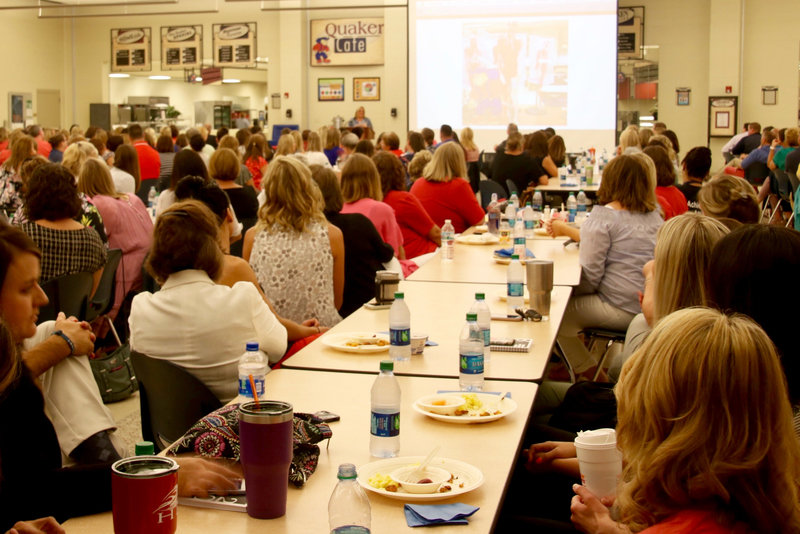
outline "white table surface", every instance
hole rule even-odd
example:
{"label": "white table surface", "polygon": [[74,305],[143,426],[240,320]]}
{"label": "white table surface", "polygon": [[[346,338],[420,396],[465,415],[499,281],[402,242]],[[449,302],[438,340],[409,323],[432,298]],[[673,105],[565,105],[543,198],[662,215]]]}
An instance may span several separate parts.
{"label": "white table surface", "polygon": [[[291,402],[297,412],[313,412],[324,409],[339,414],[342,420],[331,424],[333,434],[329,449],[322,443],[318,469],[300,490],[290,485],[286,516],[272,520],[256,520],[243,513],[204,509],[179,505],[177,534],[236,533],[269,533],[316,534],[328,532],[327,503],[336,484],[336,472],[340,463],[353,463],[358,467],[376,460],[369,455],[369,428],[370,390],[375,376],[359,374],[328,373],[282,369],[269,373],[265,380],[268,398]],[[398,377],[402,393],[401,456],[425,456],[437,445],[441,446],[439,457],[463,461],[480,469],[486,478],[483,486],[473,491],[442,502],[461,502],[481,508],[469,520],[469,525],[437,526],[436,533],[490,533],[496,520],[507,484],[522,445],[521,441],[537,388],[535,383],[486,382],[486,391],[509,391],[519,407],[515,413],[495,422],[477,425],[456,425],[439,422],[413,411],[411,406],[416,399],[440,390],[459,389],[456,380],[411,377]],[[403,503],[369,492],[373,533],[411,532],[403,514]],[[113,532],[112,514],[107,513],[69,520],[63,525],[68,533],[107,534]]]}
{"label": "white table surface", "polygon": [[[423,354],[414,356],[408,362],[395,362],[395,373],[401,375],[458,378],[458,353],[459,335],[465,323],[465,316],[474,301],[475,292],[484,292],[493,315],[506,315],[506,303],[497,297],[497,293],[506,291],[505,286],[486,284],[435,284],[409,280],[400,282],[399,290],[405,292],[405,299],[410,309],[412,333],[427,333],[430,340],[440,345],[426,347]],[[551,300],[551,313],[548,321],[537,322],[523,321],[519,322],[491,321],[491,338],[517,338],[534,339],[533,348],[527,353],[491,352],[491,360],[485,370],[486,379],[535,381],[541,379],[550,356],[572,289],[564,286],[555,286]],[[354,354],[340,351],[324,345],[320,337],[283,363],[287,368],[366,373],[373,373],[378,370],[380,361],[389,358],[388,350],[374,354]],[[362,307],[331,330],[330,334],[349,332],[385,332],[389,330],[388,318],[389,310],[369,310]]]}
{"label": "white table surface", "polygon": [[[409,280],[431,282],[449,282],[503,284],[507,284],[507,265],[496,263],[492,256],[495,250],[502,248],[499,244],[489,245],[469,245],[456,242],[455,259],[449,262],[443,262],[439,253],[409,276]],[[527,247],[532,251],[536,259],[554,260],[554,286],[576,286],[580,285],[581,271],[578,246],[574,244],[564,247],[565,240],[556,240],[552,239],[527,239]]]}

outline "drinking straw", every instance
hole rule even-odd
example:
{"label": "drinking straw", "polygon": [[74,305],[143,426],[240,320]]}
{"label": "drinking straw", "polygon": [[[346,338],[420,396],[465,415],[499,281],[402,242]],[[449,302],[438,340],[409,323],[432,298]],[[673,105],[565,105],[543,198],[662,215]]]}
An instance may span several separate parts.
{"label": "drinking straw", "polygon": [[260,404],[258,399],[257,392],[253,376],[251,373],[249,376],[249,380],[253,394],[253,396],[256,406],[257,409],[260,409]]}

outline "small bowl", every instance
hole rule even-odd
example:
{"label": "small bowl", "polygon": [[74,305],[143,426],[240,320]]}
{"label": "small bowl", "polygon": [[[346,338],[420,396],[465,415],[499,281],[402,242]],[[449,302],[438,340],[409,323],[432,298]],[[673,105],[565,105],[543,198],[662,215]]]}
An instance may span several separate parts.
{"label": "small bowl", "polygon": [[[436,395],[430,395],[422,398],[417,401],[417,404],[423,409],[434,414],[452,416],[459,407],[465,404],[465,400],[462,396],[443,394],[438,394]],[[445,405],[433,403],[438,401],[439,402],[444,401]]]}
{"label": "small bowl", "polygon": [[443,483],[450,479],[451,475],[447,470],[428,465],[419,475],[419,480],[427,478],[433,482],[420,484],[418,483],[406,482],[407,475],[416,470],[418,466],[408,466],[397,469],[390,474],[390,477],[401,486],[406,492],[414,494],[428,494],[435,493]]}
{"label": "small bowl", "polygon": [[412,355],[418,355],[423,353],[428,338],[428,334],[418,334],[412,333],[410,342]]}
{"label": "small bowl", "polygon": [[349,341],[370,345],[377,344],[383,337],[378,334],[374,333],[352,333],[350,337]]}

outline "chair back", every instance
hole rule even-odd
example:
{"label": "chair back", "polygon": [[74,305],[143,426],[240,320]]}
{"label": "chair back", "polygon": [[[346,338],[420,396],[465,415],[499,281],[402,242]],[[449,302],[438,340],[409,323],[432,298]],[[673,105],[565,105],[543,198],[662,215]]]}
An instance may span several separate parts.
{"label": "chair back", "polygon": [[796,197],[797,191],[800,186],[800,178],[795,174],[790,173],[786,172],[786,174],[790,182],[791,186],[791,190]]}
{"label": "chair back", "polygon": [[48,304],[40,309],[38,323],[57,319],[58,312],[64,312],[68,318],[73,316],[82,321],[86,320],[89,306],[89,301],[93,284],[93,273],[82,272],[58,277],[41,284],[42,289],[49,299]]}
{"label": "chair back", "polygon": [[158,191],[159,179],[157,178],[153,179],[146,179],[141,181],[140,187],[136,194],[142,201],[146,208],[149,208],[148,201],[148,197],[151,187],[155,187]]}
{"label": "chair back", "polygon": [[110,249],[108,252],[108,258],[105,266],[97,289],[90,303],[86,320],[90,322],[99,316],[107,314],[113,306],[116,296],[116,274],[120,263],[122,259],[122,249]]}
{"label": "chair back", "polygon": [[516,192],[519,196],[522,192],[517,191],[518,187],[517,186],[512,180],[508,179],[506,181],[506,186],[508,190],[509,198],[513,192]]}
{"label": "chair back", "polygon": [[176,441],[200,419],[222,406],[218,398],[201,382],[185,369],[167,361],[156,359],[132,350],[131,358],[139,385],[141,417],[143,438],[154,443],[157,453]]}
{"label": "chair back", "polygon": [[769,177],[770,170],[766,163],[758,162],[752,162],[745,170],[745,179],[752,184],[761,184],[768,175]]}
{"label": "chair back", "polygon": [[485,210],[491,202],[491,198],[492,194],[496,193],[499,199],[506,198],[506,192],[500,184],[491,180],[481,180],[479,184],[481,199],[481,204],[484,210]]}
{"label": "chair back", "polygon": [[785,199],[788,199],[791,189],[791,183],[788,174],[784,171],[778,168],[777,168],[772,171],[777,181],[777,190],[780,196]]}

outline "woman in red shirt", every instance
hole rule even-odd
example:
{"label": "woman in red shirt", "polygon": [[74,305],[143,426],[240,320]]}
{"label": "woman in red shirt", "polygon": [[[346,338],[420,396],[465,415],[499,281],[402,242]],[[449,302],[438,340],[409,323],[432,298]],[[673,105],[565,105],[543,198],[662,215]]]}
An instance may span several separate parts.
{"label": "woman in red shirt", "polygon": [[641,532],[649,534],[677,534],[800,533],[800,510],[798,491],[800,476],[800,448],[792,424],[792,412],[781,362],[769,337],[749,318],[704,308],[687,308],[661,318],[643,346],[626,362],[615,390],[618,404],[617,442],[626,462],[617,486],[616,506],[621,522],[612,521],[608,508],[582,486],[574,485],[577,494],[572,501],[572,520],[582,532]]}
{"label": "woman in red shirt", "polygon": [[457,143],[443,143],[437,147],[432,160],[425,168],[422,178],[416,180],[409,193],[415,196],[436,224],[441,227],[447,219],[451,220],[456,233],[464,232],[468,228],[483,222],[485,213],[479,204],[468,182],[463,178],[466,174],[466,164],[463,150]]}
{"label": "woman in red shirt", "polygon": [[661,207],[663,217],[665,221],[675,216],[688,212],[688,205],[685,197],[681,191],[675,186],[675,172],[674,167],[666,150],[657,146],[651,146],[644,149],[644,153],[653,161],[655,165],[657,182],[656,193],[657,199]]}
{"label": "woman in red shirt", "polygon": [[267,142],[263,135],[255,134],[248,140],[245,153],[243,158],[245,165],[252,175],[252,179],[245,184],[252,186],[257,192],[261,190],[261,182],[263,177],[266,173],[268,162],[267,158],[270,154]]}

